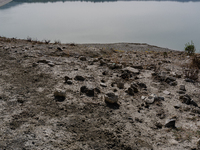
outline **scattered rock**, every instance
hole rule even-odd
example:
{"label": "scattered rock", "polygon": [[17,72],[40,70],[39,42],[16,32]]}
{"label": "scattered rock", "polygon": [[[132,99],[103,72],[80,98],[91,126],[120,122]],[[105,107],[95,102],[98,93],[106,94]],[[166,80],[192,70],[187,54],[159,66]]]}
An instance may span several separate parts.
{"label": "scattered rock", "polygon": [[149,104],[153,104],[154,102],[154,97],[153,96],[149,96],[144,99],[145,103]]}
{"label": "scattered rock", "polygon": [[163,91],[164,94],[168,95],[172,94],[168,91],[167,90]]}
{"label": "scattered rock", "polygon": [[176,78],[174,77],[168,76],[165,81],[167,83],[172,86],[176,86],[177,84]]}
{"label": "scattered rock", "polygon": [[79,81],[84,81],[86,79],[82,76],[78,75],[73,79]]}
{"label": "scattered rock", "polygon": [[141,82],[137,82],[137,85],[141,88],[147,89],[145,88],[147,88],[146,84],[145,84]]}
{"label": "scattered rock", "polygon": [[186,85],[180,85],[180,86],[179,90],[186,91],[185,86]]}
{"label": "scattered rock", "polygon": [[38,63],[35,63],[35,62],[31,65],[34,67],[38,66]]}
{"label": "scattered rock", "polygon": [[100,60],[100,65],[102,66],[106,64],[106,61],[103,59]]}
{"label": "scattered rock", "polygon": [[71,78],[67,76],[63,77],[65,78],[65,82],[66,82],[71,79]]}
{"label": "scattered rock", "polygon": [[185,94],[185,91],[179,90],[176,92],[180,94]]}
{"label": "scattered rock", "polygon": [[139,92],[138,91],[137,85],[134,83],[132,83],[130,88],[132,88],[134,92],[135,93]]}
{"label": "scattered rock", "polygon": [[61,89],[56,89],[54,92],[54,96],[57,101],[64,101],[66,97],[66,91]]}
{"label": "scattered rock", "polygon": [[117,82],[117,86],[119,89],[123,89],[124,87],[124,83],[120,82]]}
{"label": "scattered rock", "polygon": [[57,47],[57,50],[62,51],[64,50],[60,47]]}
{"label": "scattered rock", "polygon": [[155,122],[155,125],[157,129],[161,129],[163,125],[159,122]]}
{"label": "scattered rock", "polygon": [[48,65],[51,67],[55,66],[55,64],[54,63],[50,61],[49,63],[48,61]]}
{"label": "scattered rock", "polygon": [[97,88],[95,88],[83,86],[80,88],[80,92],[82,93],[86,93],[85,94],[90,97],[94,97],[95,96],[95,92],[96,94],[100,93],[100,90]]}
{"label": "scattered rock", "polygon": [[141,65],[133,65],[132,67],[136,69],[143,69],[143,66]]}
{"label": "scattered rock", "polygon": [[143,120],[136,117],[135,116],[135,121],[141,123],[143,122]]}
{"label": "scattered rock", "polygon": [[189,105],[191,100],[190,96],[187,94],[183,95],[182,95],[178,98],[182,101],[181,102]]}
{"label": "scattered rock", "polygon": [[114,95],[116,94],[109,92],[111,93],[106,93],[104,97],[105,98],[105,102],[112,103],[117,103],[118,99],[118,95]]}
{"label": "scattered rock", "polygon": [[182,106],[180,104],[176,104],[174,107],[174,108],[178,109]]}
{"label": "scattered rock", "polygon": [[134,89],[130,87],[125,91],[128,93],[128,94],[133,96],[134,94]]}
{"label": "scattered rock", "polygon": [[87,60],[85,56],[80,56],[79,60],[80,59],[82,61],[86,61]]}
{"label": "scattered rock", "polygon": [[175,124],[176,120],[174,119],[168,119],[167,121],[166,119],[165,126],[166,127],[171,128],[175,128]]}
{"label": "scattered rock", "polygon": [[121,69],[122,67],[122,65],[121,64],[113,63],[108,63],[107,66],[111,69]]}
{"label": "scattered rock", "polygon": [[187,82],[195,83],[194,80],[187,78],[184,80]]}
{"label": "scattered rock", "polygon": [[70,85],[73,84],[72,80],[67,80],[66,83]]}
{"label": "scattered rock", "polygon": [[108,70],[102,72],[103,75],[108,75],[110,73],[107,71]]}
{"label": "scattered rock", "polygon": [[100,86],[105,87],[106,87],[108,86],[104,83],[100,83]]}
{"label": "scattered rock", "polygon": [[182,103],[184,103],[188,105],[192,105],[196,107],[198,107],[197,103],[192,100],[191,97],[187,94],[183,94],[185,95],[181,95],[179,98]]}
{"label": "scattered rock", "polygon": [[141,96],[141,99],[144,100],[146,99],[146,96]]}
{"label": "scattered rock", "polygon": [[123,71],[128,72],[135,74],[139,74],[139,70],[131,67],[127,67],[123,69]]}

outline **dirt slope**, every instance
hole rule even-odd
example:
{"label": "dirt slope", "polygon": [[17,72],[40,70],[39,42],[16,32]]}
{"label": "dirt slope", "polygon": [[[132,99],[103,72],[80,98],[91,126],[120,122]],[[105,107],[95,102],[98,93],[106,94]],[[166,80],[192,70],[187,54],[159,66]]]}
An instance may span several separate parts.
{"label": "dirt slope", "polygon": [[[157,150],[199,149],[200,143],[199,121],[200,107],[200,85],[199,80],[186,79],[185,72],[192,59],[182,52],[174,51],[145,44],[122,43],[114,44],[45,44],[40,42],[11,39],[0,37],[0,149],[13,150],[36,150],[40,149],[47,150],[64,150],[68,149],[101,150],[111,149],[116,150],[148,150],[152,149]],[[111,103],[105,102],[105,95],[110,92],[114,94],[118,99],[118,103]]]}

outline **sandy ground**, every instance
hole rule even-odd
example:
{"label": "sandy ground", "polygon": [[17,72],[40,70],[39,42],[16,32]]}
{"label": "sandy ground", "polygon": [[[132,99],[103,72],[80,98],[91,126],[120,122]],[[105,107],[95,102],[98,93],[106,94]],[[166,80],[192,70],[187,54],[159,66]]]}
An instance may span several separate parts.
{"label": "sandy ground", "polygon": [[[200,81],[185,72],[192,71],[190,65],[192,57],[188,56],[183,52],[175,51],[145,44],[129,43],[103,44],[69,44],[51,43],[47,44],[37,41],[32,41],[12,39],[0,37],[0,150],[112,150],[198,150],[200,147],[200,107]],[[116,103],[110,103],[112,98],[109,99],[108,92],[115,96]],[[198,72],[196,76],[200,78],[200,74]]]}

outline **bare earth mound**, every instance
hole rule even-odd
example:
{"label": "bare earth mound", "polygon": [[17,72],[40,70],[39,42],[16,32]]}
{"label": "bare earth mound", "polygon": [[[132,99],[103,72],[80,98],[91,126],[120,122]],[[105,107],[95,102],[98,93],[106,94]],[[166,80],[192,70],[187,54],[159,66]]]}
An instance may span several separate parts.
{"label": "bare earth mound", "polygon": [[106,150],[110,149],[117,150],[146,150],[157,149],[167,150],[200,149],[200,144],[199,118],[200,112],[200,96],[199,69],[193,70],[190,66],[192,57],[188,57],[184,52],[174,51],[145,44],[122,43],[114,44],[47,44],[39,42],[4,38],[0,36],[0,130],[0,149],[5,150],[36,150],[40,149],[47,150],[76,150],[87,150],[91,149],[100,150]]}

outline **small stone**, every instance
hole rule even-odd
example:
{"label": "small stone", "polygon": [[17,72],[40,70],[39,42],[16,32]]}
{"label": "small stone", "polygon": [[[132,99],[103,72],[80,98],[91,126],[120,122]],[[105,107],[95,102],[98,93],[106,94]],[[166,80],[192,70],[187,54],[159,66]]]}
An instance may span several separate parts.
{"label": "small stone", "polygon": [[91,96],[91,97],[95,96],[95,93],[100,93],[100,90],[98,88],[94,88],[90,87],[82,86],[80,89],[81,92],[86,94],[87,96]]}
{"label": "small stone", "polygon": [[175,72],[177,78],[181,78],[182,77],[182,73],[180,72]]}
{"label": "small stone", "polygon": [[194,80],[187,78],[186,77],[185,81],[188,82],[194,83]]}
{"label": "small stone", "polygon": [[54,92],[54,96],[57,101],[64,101],[66,96],[66,91],[61,89],[56,89]]}
{"label": "small stone", "polygon": [[57,50],[62,51],[64,50],[60,47],[57,47]]}
{"label": "small stone", "polygon": [[185,95],[181,95],[179,98],[181,102],[186,104],[189,105],[191,100],[190,96],[186,94]]}
{"label": "small stone", "polygon": [[104,75],[108,75],[110,73],[107,71],[103,71],[102,74]]}
{"label": "small stone", "polygon": [[66,95],[66,91],[65,90],[57,89],[56,89],[54,93],[54,96],[65,97]]}
{"label": "small stone", "polygon": [[86,61],[87,60],[85,56],[80,56],[79,60],[80,59],[82,61]]}
{"label": "small stone", "polygon": [[65,78],[65,82],[67,82],[70,78],[67,76],[63,77]]}
{"label": "small stone", "polygon": [[100,86],[105,87],[106,87],[108,86],[104,83],[100,83]]}
{"label": "small stone", "polygon": [[146,89],[147,88],[146,84],[139,82],[136,84],[141,88],[145,88]]}
{"label": "small stone", "polygon": [[170,82],[169,85],[174,86],[176,86],[178,84],[177,81],[172,81],[174,82]]}
{"label": "small stone", "polygon": [[174,108],[178,109],[182,106],[180,104],[176,104],[174,107]]}
{"label": "small stone", "polygon": [[148,97],[145,96],[141,96],[141,99],[144,100]]}
{"label": "small stone", "polygon": [[149,104],[153,104],[154,102],[154,97],[152,96],[147,97],[144,101],[145,101],[145,103]]}
{"label": "small stone", "polygon": [[86,86],[82,86],[80,89],[81,92],[84,93],[87,91],[87,87]]}
{"label": "small stone", "polygon": [[102,66],[106,64],[106,63],[102,58],[100,61],[100,65]]}
{"label": "small stone", "polygon": [[179,89],[183,91],[186,91],[185,86],[186,85],[180,85],[180,88]]}
{"label": "small stone", "polygon": [[38,63],[33,63],[32,66],[34,67],[38,66]]}
{"label": "small stone", "polygon": [[87,96],[94,96],[95,95],[94,92],[95,94],[95,89],[93,88],[87,88],[86,93]]}
{"label": "small stone", "polygon": [[70,85],[74,83],[70,80],[67,80],[66,83]]}
{"label": "small stone", "polygon": [[113,93],[107,93],[106,95],[105,93],[104,99],[105,97],[105,102],[112,103],[117,103],[118,99],[118,96]]}
{"label": "small stone", "polygon": [[165,90],[165,91],[162,92],[167,95],[168,95],[172,94],[170,92]]}
{"label": "small stone", "polygon": [[80,81],[84,81],[86,79],[82,76],[78,75],[73,79]]}
{"label": "small stone", "polygon": [[191,99],[190,104],[196,107],[198,107],[198,104],[192,100]]}
{"label": "small stone", "polygon": [[168,76],[165,81],[166,83],[170,84],[172,82],[176,81],[176,78],[174,77]]}
{"label": "small stone", "polygon": [[129,86],[128,90],[125,91],[128,93],[128,94],[133,96],[134,94],[134,89],[130,87]]}
{"label": "small stone", "polygon": [[165,126],[166,127],[171,128],[175,128],[175,124],[176,120],[174,119],[168,119],[167,121],[166,119]]}
{"label": "small stone", "polygon": [[139,70],[131,67],[127,67],[123,69],[123,71],[127,71],[135,74],[139,74]]}
{"label": "small stone", "polygon": [[179,90],[176,92],[180,94],[185,94],[185,91]]}
{"label": "small stone", "polygon": [[52,67],[56,65],[52,62],[48,62],[48,64],[51,68]]}
{"label": "small stone", "polygon": [[132,68],[139,69],[143,69],[143,66],[141,65],[135,65],[131,67],[134,67]]}
{"label": "small stone", "polygon": [[[22,103],[26,102],[25,101],[24,99],[20,98],[19,99],[18,97],[17,102]],[[1,99],[1,98],[0,97],[0,99]]]}
{"label": "small stone", "polygon": [[138,92],[137,85],[136,86],[133,82],[133,84],[131,84],[131,88],[135,91],[133,92],[136,93]]}
{"label": "small stone", "polygon": [[124,83],[120,82],[119,83],[118,81],[117,86],[119,89],[123,89],[124,87]]}

